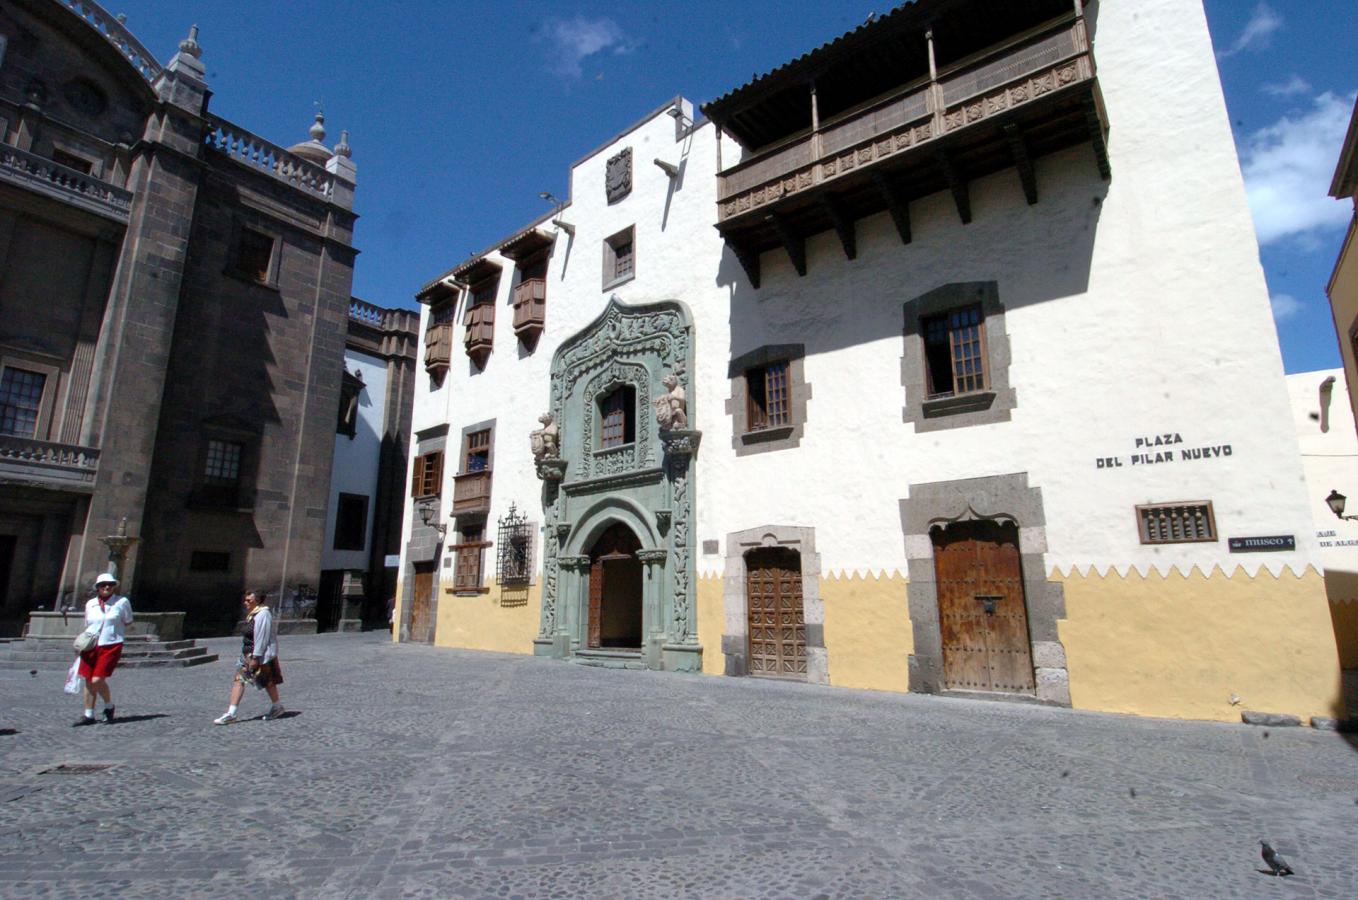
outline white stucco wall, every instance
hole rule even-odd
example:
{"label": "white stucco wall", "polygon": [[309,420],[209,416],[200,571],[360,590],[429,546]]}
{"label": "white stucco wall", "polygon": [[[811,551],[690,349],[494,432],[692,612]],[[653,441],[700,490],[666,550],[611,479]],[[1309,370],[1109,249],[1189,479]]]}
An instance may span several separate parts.
{"label": "white stucco wall", "polygon": [[[1319,545],[1319,561],[1326,571],[1358,576],[1358,522],[1337,519],[1324,500],[1334,489],[1349,498],[1345,515],[1358,515],[1358,438],[1343,369],[1337,368],[1288,375],[1287,382],[1307,483],[1308,500]],[[1328,402],[1324,403],[1320,387],[1328,379],[1333,379]],[[1326,422],[1328,430],[1322,430],[1322,407],[1327,407]],[[1331,596],[1335,600],[1349,598],[1346,591],[1344,596]]]}
{"label": "white stucco wall", "polygon": [[[373,515],[378,483],[381,440],[384,430],[385,401],[387,390],[387,367],[383,359],[346,347],[345,356],[346,369],[361,376],[365,386],[359,397],[356,432],[353,438],[343,434],[336,434],[329,502],[327,508],[326,530],[321,559],[321,569],[351,569],[368,570],[368,544],[371,540]],[[359,494],[368,497],[367,517],[364,528],[365,546],[363,550],[347,551],[333,549],[339,493]]]}
{"label": "white stucco wall", "polygon": [[[766,523],[813,527],[826,571],[905,571],[900,504],[913,484],[1025,472],[1044,500],[1046,528],[1025,538],[1045,550],[1049,569],[1140,570],[1304,570],[1314,558],[1316,541],[1267,293],[1200,0],[1101,4],[1091,31],[1110,130],[1111,183],[1101,181],[1088,143],[1036,161],[1040,203],[1028,207],[1013,169],[971,183],[972,224],[963,226],[946,192],[912,202],[913,243],[902,245],[885,213],[857,222],[858,259],[846,260],[833,231],[807,239],[807,276],[798,277],[782,250],[762,255],[762,287],[755,291],[716,231],[715,135],[709,123],[676,143],[674,120],[661,109],[573,166],[566,220],[576,234],[558,233],[548,275],[546,330],[533,353],[513,339],[510,293],[518,274],[508,259],[500,283],[493,354],[479,373],[461,351],[460,305],[453,367],[442,388],[431,391],[423,378],[416,392],[415,429],[449,422],[448,498],[464,426],[496,419],[493,494],[487,536],[512,501],[541,521],[540,491],[526,437],[547,405],[552,351],[601,312],[608,295],[600,287],[602,239],[631,224],[636,228],[636,279],[613,290],[625,303],[681,299],[694,314],[697,361],[688,390],[690,419],[704,434],[696,469],[697,544]],[[1013,358],[1008,374],[1018,402],[1008,422],[919,433],[902,419],[903,320],[910,300],[944,284],[996,281]],[[770,343],[803,343],[812,398],[800,447],[738,458],[733,447],[727,369],[731,357]],[[1143,547],[1138,540],[1135,505],[1212,500],[1220,541]],[[632,195],[609,206],[604,191],[605,160],[627,145],[634,149]],[[1227,537],[1295,535],[1295,552],[1230,554]],[[1173,435],[1173,463],[1133,465],[1137,439]],[[1228,446],[1230,454],[1185,461],[1183,449]],[[699,552],[699,571],[719,574],[725,560]],[[684,167],[674,184],[652,161],[656,156]]]}

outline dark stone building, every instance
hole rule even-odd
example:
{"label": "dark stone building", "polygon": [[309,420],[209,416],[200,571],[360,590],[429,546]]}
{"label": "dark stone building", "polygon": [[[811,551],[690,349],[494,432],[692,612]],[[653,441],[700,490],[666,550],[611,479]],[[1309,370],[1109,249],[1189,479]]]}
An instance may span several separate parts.
{"label": "dark stone building", "polygon": [[110,565],[101,537],[115,533],[122,519],[137,541],[122,570],[124,585],[141,609],[185,609],[190,631],[210,632],[233,622],[241,588],[254,585],[285,597],[319,581],[336,426],[351,318],[355,170],[345,136],[331,149],[319,114],[309,141],[284,149],[212,114],[196,28],[163,68],[113,16],[86,1],[8,0],[0,7],[0,522],[0,627],[13,634],[30,609],[82,599],[92,577]]}

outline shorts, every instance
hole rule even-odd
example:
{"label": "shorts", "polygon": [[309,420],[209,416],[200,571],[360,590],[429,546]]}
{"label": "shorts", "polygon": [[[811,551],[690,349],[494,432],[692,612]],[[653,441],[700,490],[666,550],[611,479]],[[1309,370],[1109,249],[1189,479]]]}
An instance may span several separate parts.
{"label": "shorts", "polygon": [[121,655],[123,644],[119,643],[97,646],[81,654],[78,675],[82,678],[89,679],[94,677],[107,678],[113,674]]}
{"label": "shorts", "polygon": [[238,662],[238,679],[244,684],[253,684],[256,688],[263,689],[273,685],[283,684],[283,678],[277,658],[268,662],[257,664],[253,671],[249,670],[243,657]]}

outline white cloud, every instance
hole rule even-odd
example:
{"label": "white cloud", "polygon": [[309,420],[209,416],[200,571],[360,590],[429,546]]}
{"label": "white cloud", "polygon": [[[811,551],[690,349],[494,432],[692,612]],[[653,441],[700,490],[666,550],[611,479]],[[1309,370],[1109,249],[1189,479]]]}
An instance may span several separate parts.
{"label": "white cloud", "polygon": [[1310,83],[1294,72],[1286,81],[1265,83],[1261,88],[1263,92],[1271,96],[1282,98],[1311,93],[1312,88]]}
{"label": "white cloud", "polygon": [[1291,294],[1273,294],[1270,298],[1273,316],[1276,322],[1281,322],[1293,316],[1302,309],[1302,303]]}
{"label": "white cloud", "polygon": [[1282,27],[1283,19],[1264,2],[1260,2],[1243,30],[1231,47],[1218,53],[1218,58],[1226,58],[1248,49],[1252,50],[1265,49],[1270,45],[1272,34]]}
{"label": "white cloud", "polygon": [[546,40],[553,46],[554,54],[550,68],[557,74],[572,78],[578,78],[582,75],[581,63],[587,58],[601,52],[610,50],[615,56],[632,52],[636,46],[635,42],[627,38],[619,25],[610,18],[588,19],[577,17],[569,20],[552,20],[547,22],[539,36],[539,40]]}
{"label": "white cloud", "polygon": [[1343,98],[1327,92],[1316,97],[1308,110],[1290,113],[1244,139],[1241,149],[1242,172],[1260,246],[1288,238],[1314,241],[1318,232],[1346,226],[1352,214],[1352,204],[1328,198],[1328,191],[1354,102],[1354,95]]}

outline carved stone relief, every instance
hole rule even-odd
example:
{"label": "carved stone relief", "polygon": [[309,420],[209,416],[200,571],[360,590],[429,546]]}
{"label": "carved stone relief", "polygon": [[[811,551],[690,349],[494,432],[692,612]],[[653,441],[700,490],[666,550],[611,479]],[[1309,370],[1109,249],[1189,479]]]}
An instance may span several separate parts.
{"label": "carved stone relief", "polygon": [[632,188],[632,151],[630,147],[624,149],[614,156],[608,159],[606,166],[606,197],[609,204],[615,203],[628,195]]}

